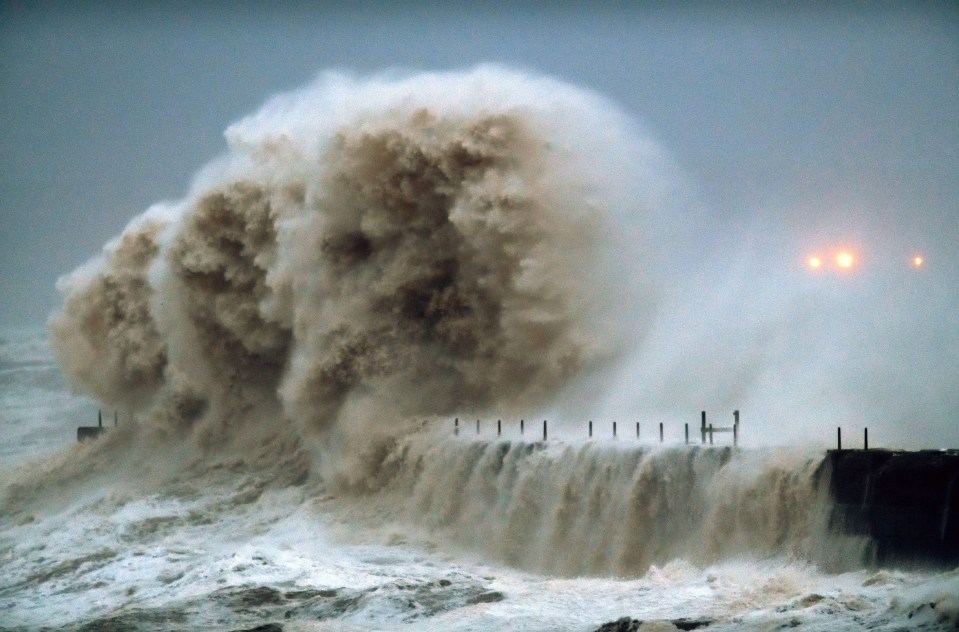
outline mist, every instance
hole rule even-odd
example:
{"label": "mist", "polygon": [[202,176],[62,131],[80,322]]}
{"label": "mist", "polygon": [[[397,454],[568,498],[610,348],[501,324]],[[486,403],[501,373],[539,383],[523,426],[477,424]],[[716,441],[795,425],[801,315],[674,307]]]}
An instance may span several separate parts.
{"label": "mist", "polygon": [[[567,388],[560,417],[615,416],[697,422],[699,408],[719,420],[741,407],[748,440],[790,441],[796,436],[830,443],[836,425],[871,426],[877,441],[890,445],[956,445],[949,421],[955,416],[957,302],[952,275],[956,267],[959,138],[955,7],[947,3],[905,7],[721,8],[608,8],[498,9],[470,14],[420,5],[389,11],[364,6],[310,10],[290,5],[272,11],[59,9],[14,5],[3,6],[0,85],[8,123],[2,129],[4,210],[0,324],[39,324],[58,306],[55,278],[86,260],[137,214],[160,199],[155,215],[175,214],[198,169],[223,147],[222,129],[276,92],[288,92],[326,67],[354,68],[363,77],[387,67],[465,69],[486,58],[586,87],[615,103],[641,142],[658,146],[670,175],[651,178],[649,160],[643,163],[646,192],[636,204],[663,212],[626,236],[631,222],[619,217],[611,234],[623,236],[619,259],[654,257],[654,274],[622,274],[656,287],[656,299],[628,300],[603,313],[615,322],[655,329],[655,335],[629,335],[630,360],[609,364],[581,391],[610,393],[603,407]],[[852,247],[861,261],[854,274],[809,276],[805,258]],[[910,270],[907,261],[918,252],[927,258],[923,271]],[[153,369],[145,365],[139,378],[150,382]],[[615,273],[603,282],[624,287]],[[150,389],[126,384],[145,398]],[[633,317],[633,303],[647,305]]]}
{"label": "mist", "polygon": [[73,385],[156,433],[189,433],[202,445],[229,443],[238,429],[254,423],[276,434],[294,431],[337,446],[337,455],[350,459],[351,448],[395,437],[418,418],[541,409],[577,391],[577,382],[618,362],[629,339],[644,335],[655,310],[654,260],[641,249],[627,260],[616,245],[656,243],[656,216],[663,212],[667,167],[657,150],[612,106],[598,96],[551,79],[483,65],[467,72],[359,77],[327,72],[311,86],[276,98],[226,131],[232,151],[199,172],[186,199],[147,210],[90,262],[59,282],[66,303],[50,323],[54,349]]}
{"label": "mist", "polygon": [[[908,621],[954,625],[956,570],[888,569],[886,524],[863,531],[866,506],[911,532],[883,501],[872,469],[866,476],[864,505],[837,463],[943,463],[955,454],[845,450],[826,454],[841,427],[844,448],[859,448],[868,427],[870,449],[959,447],[959,291],[955,286],[959,157],[957,11],[951,4],[910,7],[711,5],[440,7],[431,4],[201,8],[53,8],[0,5],[0,94],[4,231],[0,232],[0,325],[34,323],[28,330],[0,329],[1,416],[8,435],[0,465],[0,606],[17,626],[254,626],[271,618],[292,625],[474,629],[588,629],[625,615],[664,622],[702,616],[721,625],[902,627]],[[951,475],[930,473],[921,519],[932,564],[948,550]],[[700,447],[700,411],[719,427],[739,418],[738,449],[730,432]],[[94,441],[73,440],[99,410],[106,423]]]}
{"label": "mist", "polygon": [[745,242],[674,269],[676,257],[692,257],[687,245],[698,215],[675,165],[647,133],[603,97],[552,79],[492,65],[459,72],[354,76],[329,72],[307,87],[276,97],[226,130],[231,151],[198,172],[186,199],[151,207],[90,262],[60,281],[65,307],[51,322],[55,351],[75,387],[163,432],[189,432],[203,445],[226,442],[236,427],[252,423],[317,438],[349,456],[352,446],[393,440],[425,417],[551,415],[572,433],[589,418],[668,423],[675,433],[705,409],[719,421],[740,409],[746,444],[830,443],[838,425],[855,437],[868,425],[878,445],[909,447],[953,445],[956,437],[957,334],[948,315],[956,296],[935,271],[868,260],[881,254],[857,249],[854,269],[807,270],[803,243],[792,230],[757,226]]}
{"label": "mist", "polygon": [[[912,252],[904,249],[869,252],[854,249],[860,257],[851,271],[810,270],[805,259],[817,251],[816,245],[778,230],[758,234],[720,265],[713,259],[676,286],[663,305],[653,329],[622,374],[619,405],[626,410],[642,409],[649,417],[698,424],[697,410],[707,410],[718,425],[728,425],[733,410],[741,410],[746,443],[781,445],[811,442],[833,447],[837,428],[841,426],[848,445],[861,445],[864,428],[869,428],[871,444],[894,448],[938,448],[955,446],[959,440],[955,423],[959,405],[955,384],[959,378],[956,293],[945,270],[914,269],[910,261]],[[837,252],[844,242],[836,239],[818,251]]]}

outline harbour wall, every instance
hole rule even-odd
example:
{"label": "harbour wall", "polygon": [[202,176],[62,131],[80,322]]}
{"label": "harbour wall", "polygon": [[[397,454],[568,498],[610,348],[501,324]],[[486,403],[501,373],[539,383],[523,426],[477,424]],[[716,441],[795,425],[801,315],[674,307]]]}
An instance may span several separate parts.
{"label": "harbour wall", "polygon": [[819,472],[820,476],[826,476],[833,503],[829,520],[829,529],[840,534],[869,536],[871,543],[866,552],[866,564],[878,566],[908,567],[953,567],[959,564],[959,450],[900,451],[880,449],[865,450],[828,450]]}

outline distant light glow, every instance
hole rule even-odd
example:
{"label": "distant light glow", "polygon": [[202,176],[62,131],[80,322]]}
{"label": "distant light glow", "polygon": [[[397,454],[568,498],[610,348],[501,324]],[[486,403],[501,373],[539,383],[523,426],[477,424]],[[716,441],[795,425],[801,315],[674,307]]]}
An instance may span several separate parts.
{"label": "distant light glow", "polygon": [[924,262],[923,256],[917,255],[912,258],[912,263],[915,268],[919,268],[923,266]]}
{"label": "distant light glow", "polygon": [[822,258],[818,256],[811,256],[808,260],[808,264],[810,268],[815,269],[820,269],[823,264]]}
{"label": "distant light glow", "polygon": [[851,252],[845,251],[841,251],[836,254],[836,265],[840,268],[844,269],[848,269],[852,267],[855,262],[855,258]]}

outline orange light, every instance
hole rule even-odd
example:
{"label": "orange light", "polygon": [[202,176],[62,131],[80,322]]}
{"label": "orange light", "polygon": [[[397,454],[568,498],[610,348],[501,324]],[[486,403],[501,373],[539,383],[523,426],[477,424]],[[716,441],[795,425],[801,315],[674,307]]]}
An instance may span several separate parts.
{"label": "orange light", "polygon": [[817,256],[811,256],[808,260],[808,264],[810,268],[815,269],[820,269],[823,264],[821,257]]}
{"label": "orange light", "polygon": [[922,256],[917,255],[912,259],[912,263],[915,268],[919,268],[923,266],[924,260]]}
{"label": "orange light", "polygon": [[848,269],[852,267],[855,262],[853,254],[847,251],[839,251],[836,256],[836,265],[840,268],[844,269]]}

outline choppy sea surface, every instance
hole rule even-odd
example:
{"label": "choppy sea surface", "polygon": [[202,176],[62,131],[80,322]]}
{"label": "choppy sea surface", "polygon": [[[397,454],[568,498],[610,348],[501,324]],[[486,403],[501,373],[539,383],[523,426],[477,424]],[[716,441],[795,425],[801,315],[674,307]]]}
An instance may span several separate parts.
{"label": "choppy sea surface", "polygon": [[243,630],[271,624],[284,630],[592,630],[625,616],[645,622],[643,629],[768,630],[954,630],[959,624],[959,570],[931,572],[857,567],[853,541],[831,542],[817,526],[817,492],[810,481],[816,455],[757,451],[741,453],[557,440],[542,446],[511,437],[496,441],[425,432],[397,450],[384,483],[363,493],[340,494],[318,476],[309,450],[259,437],[246,450],[199,453],[173,442],[164,454],[134,451],[136,427],[123,421],[99,440],[78,445],[75,426],[96,424],[97,403],[69,392],[41,331],[4,331],[0,343],[0,630]]}

